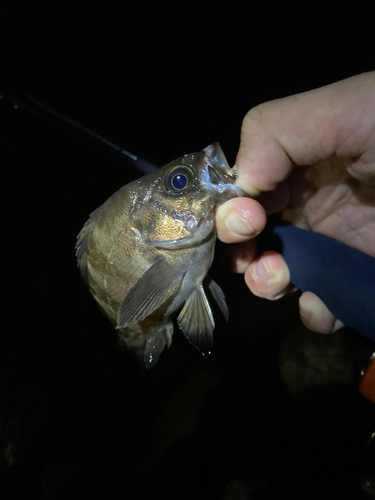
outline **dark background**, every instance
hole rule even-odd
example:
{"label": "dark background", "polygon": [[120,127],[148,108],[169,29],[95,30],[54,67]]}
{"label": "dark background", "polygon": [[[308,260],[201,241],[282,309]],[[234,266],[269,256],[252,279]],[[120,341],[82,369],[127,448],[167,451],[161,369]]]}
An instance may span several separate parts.
{"label": "dark background", "polygon": [[374,347],[351,331],[329,337],[306,333],[298,321],[297,297],[291,295],[274,304],[253,298],[240,277],[231,275],[217,258],[211,273],[227,295],[231,318],[228,327],[219,323],[215,336],[215,351],[209,360],[204,359],[175,331],[173,345],[152,371],[142,374],[129,353],[117,345],[116,334],[96,307],[77,271],[74,253],[75,238],[90,212],[137,174],[128,164],[114,159],[30,111],[25,104],[29,94],[124,147],[161,165],[185,153],[196,151],[218,139],[232,164],[235,160],[242,118],[251,107],[261,102],[317,87],[374,68],[374,10],[371,3],[321,3],[223,2],[217,4],[170,2],[110,2],[106,3],[50,1],[27,6],[17,2],[1,6],[0,27],[0,155],[3,178],[2,240],[6,250],[2,263],[3,307],[0,378],[1,499],[71,499],[164,498],[230,499],[317,498],[361,498],[370,458],[362,453],[373,428],[373,407],[356,393],[359,372]]}

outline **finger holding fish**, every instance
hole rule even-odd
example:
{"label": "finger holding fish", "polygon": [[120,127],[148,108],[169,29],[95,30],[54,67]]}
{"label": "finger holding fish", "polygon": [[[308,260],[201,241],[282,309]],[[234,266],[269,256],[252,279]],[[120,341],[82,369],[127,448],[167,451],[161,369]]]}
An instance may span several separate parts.
{"label": "finger holding fish", "polygon": [[245,282],[253,294],[259,297],[271,300],[276,300],[282,297],[289,290],[290,280],[290,276],[289,269],[282,256],[278,253],[274,251],[266,251],[256,258],[247,268],[245,272]]}
{"label": "finger holding fish", "polygon": [[217,206],[216,211],[216,225],[218,238],[225,243],[237,243],[246,241],[255,237],[263,230],[266,224],[266,213],[262,206],[254,199],[242,197],[238,197],[230,200],[221,205]]}
{"label": "finger holding fish", "polygon": [[264,230],[267,220],[267,215],[263,206],[257,201],[251,198],[239,197],[230,200],[216,208],[216,222],[218,237],[221,241],[232,244],[229,251],[230,259],[230,267],[232,271],[244,274],[246,283],[253,294],[259,297],[271,300],[275,300],[281,297],[287,292],[290,282],[289,269],[281,255],[276,252],[266,252],[260,255],[257,249],[257,244],[254,239]]}
{"label": "finger holding fish", "polygon": [[[217,213],[222,216],[216,219],[219,225],[218,234],[221,239],[232,244],[229,251],[229,267],[234,272],[244,274],[246,284],[252,293],[257,296],[269,300],[276,300],[297,289],[290,282],[290,271],[283,257],[278,252],[272,251],[260,252],[257,247],[257,240],[252,238],[252,234],[248,232],[239,237],[237,229],[232,229],[225,217],[238,207],[252,209],[255,214],[257,206],[255,201],[242,198],[236,198],[217,208]],[[305,326],[311,330],[322,333],[331,333],[343,327],[344,323],[335,317],[319,297],[311,292],[303,292],[299,301],[300,317]],[[262,201],[262,205],[268,213],[273,213],[275,206],[267,205],[267,196],[260,195],[257,199]],[[284,201],[287,197],[287,190],[283,187],[280,192],[285,194]]]}

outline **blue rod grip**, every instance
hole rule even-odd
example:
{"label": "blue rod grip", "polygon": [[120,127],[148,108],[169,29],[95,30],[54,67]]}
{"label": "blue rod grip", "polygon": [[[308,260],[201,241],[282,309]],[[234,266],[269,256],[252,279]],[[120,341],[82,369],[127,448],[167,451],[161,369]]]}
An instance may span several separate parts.
{"label": "blue rod grip", "polygon": [[282,254],[290,270],[291,282],[302,291],[310,291],[319,296],[333,314],[346,324],[375,343],[375,258],[326,236],[289,225],[277,225],[266,230],[266,241],[271,236],[271,247]]}

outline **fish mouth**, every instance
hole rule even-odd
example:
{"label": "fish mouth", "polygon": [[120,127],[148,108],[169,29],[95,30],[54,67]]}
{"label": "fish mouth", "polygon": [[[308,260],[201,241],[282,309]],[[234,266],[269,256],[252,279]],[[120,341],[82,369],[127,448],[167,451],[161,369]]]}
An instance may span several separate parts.
{"label": "fish mouth", "polygon": [[208,176],[211,186],[211,190],[213,187],[215,191],[219,202],[222,203],[234,197],[239,197],[243,196],[243,191],[237,186],[234,183],[237,177],[237,172],[231,169],[230,171],[223,174],[219,171],[219,173],[212,165],[208,165]]}
{"label": "fish mouth", "polygon": [[192,228],[191,235],[183,238],[172,240],[156,240],[150,241],[150,244],[155,247],[161,249],[168,249],[170,250],[187,248],[188,247],[195,246],[199,244],[211,235],[211,233],[215,231],[214,227],[215,225],[215,217],[214,208],[212,208],[207,215],[201,217],[197,224]]}
{"label": "fish mouth", "polygon": [[226,158],[218,142],[216,142],[204,149],[206,160],[206,168],[201,180],[201,184],[204,188],[213,193],[217,204],[223,203],[231,198],[243,196],[243,192],[235,183],[238,175],[236,170],[230,168]]}

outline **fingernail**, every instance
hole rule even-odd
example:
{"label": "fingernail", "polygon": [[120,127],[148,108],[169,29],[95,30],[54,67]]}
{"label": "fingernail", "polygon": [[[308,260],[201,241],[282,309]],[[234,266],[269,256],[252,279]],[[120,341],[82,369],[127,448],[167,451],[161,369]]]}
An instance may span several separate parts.
{"label": "fingernail", "polygon": [[281,293],[277,295],[272,299],[275,301],[276,301],[282,298],[286,295],[285,293]]}
{"label": "fingernail", "polygon": [[250,235],[254,233],[253,229],[245,218],[241,217],[236,211],[232,211],[227,217],[225,223],[228,230],[232,233],[239,236]]}
{"label": "fingernail", "polygon": [[263,261],[264,260],[260,260],[255,264],[254,269],[254,271],[257,278],[261,281],[267,281],[273,277],[273,274]]}
{"label": "fingernail", "polygon": [[299,307],[300,315],[304,318],[309,318],[311,316],[311,312],[304,306],[303,302],[299,301]]}

